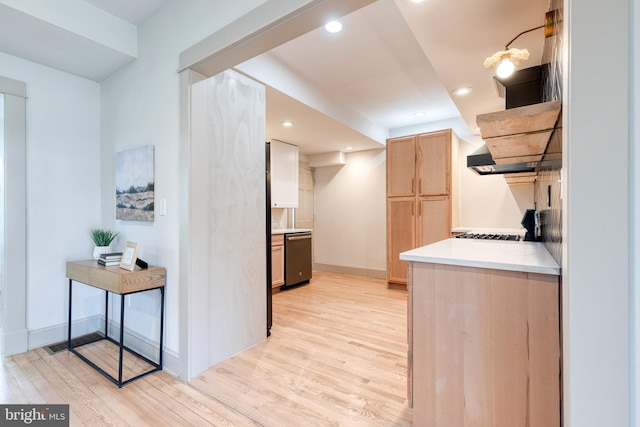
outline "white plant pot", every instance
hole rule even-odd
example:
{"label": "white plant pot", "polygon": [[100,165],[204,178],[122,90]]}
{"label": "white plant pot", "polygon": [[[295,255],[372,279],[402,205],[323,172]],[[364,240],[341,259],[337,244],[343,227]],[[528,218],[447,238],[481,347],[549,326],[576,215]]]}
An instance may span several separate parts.
{"label": "white plant pot", "polygon": [[110,246],[95,246],[94,249],[93,254],[93,258],[96,260],[98,260],[101,254],[108,253],[110,252]]}

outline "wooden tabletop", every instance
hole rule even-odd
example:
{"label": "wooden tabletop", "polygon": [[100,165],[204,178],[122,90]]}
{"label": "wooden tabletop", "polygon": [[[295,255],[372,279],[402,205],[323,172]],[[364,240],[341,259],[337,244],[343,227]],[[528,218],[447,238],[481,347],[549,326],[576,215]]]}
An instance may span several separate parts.
{"label": "wooden tabletop", "polygon": [[100,265],[94,260],[83,260],[81,261],[73,261],[67,262],[66,269],[66,274],[67,278],[83,283],[114,293],[121,294],[125,294],[163,287],[165,285],[166,269],[162,267],[150,266],[145,269],[136,268],[133,272],[123,269],[118,266],[106,267]]}

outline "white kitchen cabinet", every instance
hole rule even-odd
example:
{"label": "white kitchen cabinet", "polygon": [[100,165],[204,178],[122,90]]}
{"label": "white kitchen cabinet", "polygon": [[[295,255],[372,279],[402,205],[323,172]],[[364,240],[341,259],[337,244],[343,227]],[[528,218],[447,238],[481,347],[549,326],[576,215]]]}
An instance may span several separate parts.
{"label": "white kitchen cabinet", "polygon": [[277,141],[271,141],[270,145],[271,149],[270,157],[271,165],[271,208],[298,208],[298,170],[299,158],[298,147],[293,145]]}

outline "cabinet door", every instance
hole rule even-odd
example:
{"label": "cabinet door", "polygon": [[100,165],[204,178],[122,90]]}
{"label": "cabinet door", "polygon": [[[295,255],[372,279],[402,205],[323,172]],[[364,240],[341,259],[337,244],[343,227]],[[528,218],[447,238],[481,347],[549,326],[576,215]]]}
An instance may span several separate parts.
{"label": "cabinet door", "polygon": [[415,209],[415,198],[396,198],[394,199],[388,199],[387,216],[387,280],[392,283],[407,284],[408,263],[399,259],[399,253],[416,248]]}
{"label": "cabinet door", "polygon": [[418,206],[418,238],[417,247],[426,245],[449,238],[451,235],[451,205],[449,197],[431,197],[419,199]]}
{"label": "cabinet door", "polygon": [[271,203],[273,208],[298,208],[298,166],[299,160],[298,147],[293,145],[284,143],[277,141],[271,141],[270,145],[271,149],[270,155],[271,177]]}
{"label": "cabinet door", "polygon": [[560,384],[561,350],[558,276],[540,274],[415,262],[411,266],[410,301],[408,317],[411,321],[409,347],[413,404],[413,417],[423,425],[468,427],[475,426],[525,426],[537,427],[560,426],[562,394]]}
{"label": "cabinet door", "polygon": [[415,137],[406,137],[387,140],[387,197],[398,197],[415,195],[415,164],[416,158]]}
{"label": "cabinet door", "polygon": [[272,246],[272,287],[276,287],[280,286],[284,284],[284,245],[279,246]]}
{"label": "cabinet door", "polygon": [[451,168],[451,131],[443,131],[420,135],[419,134],[417,144],[417,173],[418,185],[417,192],[419,196],[446,195],[450,194]]}

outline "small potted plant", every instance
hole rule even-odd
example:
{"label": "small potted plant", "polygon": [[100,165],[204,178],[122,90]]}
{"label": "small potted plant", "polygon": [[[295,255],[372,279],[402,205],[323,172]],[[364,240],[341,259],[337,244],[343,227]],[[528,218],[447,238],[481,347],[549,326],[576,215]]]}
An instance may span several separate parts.
{"label": "small potted plant", "polygon": [[90,234],[95,246],[93,253],[93,259],[98,260],[101,254],[110,252],[110,247],[111,243],[115,238],[119,234],[110,230],[102,229],[93,229]]}

